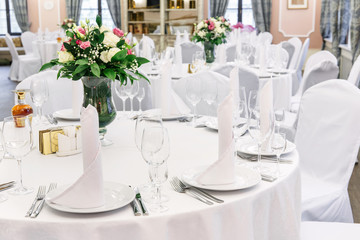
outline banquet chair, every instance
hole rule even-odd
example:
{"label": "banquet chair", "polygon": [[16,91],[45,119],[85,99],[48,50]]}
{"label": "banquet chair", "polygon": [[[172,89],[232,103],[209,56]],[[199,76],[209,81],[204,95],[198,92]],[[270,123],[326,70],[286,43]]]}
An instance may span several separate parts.
{"label": "banquet chair", "polygon": [[347,80],[351,83],[358,87],[359,87],[360,75],[360,57],[358,57],[354,63],[352,67]]}
{"label": "banquet chair", "polygon": [[196,51],[203,51],[203,49],[199,46],[194,43],[190,42],[184,42],[180,44],[181,50],[182,59],[182,63],[183,63],[187,64],[192,63],[192,58]]}
{"label": "banquet chair", "polygon": [[[57,71],[53,70],[48,70],[46,71],[40,72],[28,77],[16,86],[16,89],[30,89],[32,79],[45,79],[48,85],[49,95],[48,99],[43,105],[43,114],[51,114],[58,110],[67,109],[72,109],[72,80],[67,78],[61,78],[57,79]],[[35,111],[34,105],[31,99],[30,92],[26,96],[25,101],[32,106]]]}
{"label": "banquet chair", "polygon": [[299,155],[300,170],[302,183],[302,221],[310,221],[347,222],[353,222],[352,212],[347,188],[357,156],[360,143],[360,126],[357,121],[360,117],[360,90],[347,81],[334,79],[318,84],[310,88],[305,92],[300,104],[297,131],[295,138],[295,142]]}
{"label": "banquet chair", "polygon": [[11,56],[12,56],[12,63],[10,69],[9,78],[13,81],[21,81],[27,77],[32,75],[38,72],[41,67],[41,60],[39,57],[32,54],[21,55],[19,56],[11,37],[8,33],[6,33],[5,38],[6,43],[9,48]]}
{"label": "banquet chair", "polygon": [[297,37],[292,37],[287,41],[295,47],[293,55],[290,63],[288,68],[292,70],[294,70],[296,69],[296,65],[298,61],[300,54],[302,46],[302,44],[301,40]]}
{"label": "banquet chair", "polygon": [[[216,105],[222,102],[229,92],[230,89],[229,78],[223,75],[216,72],[210,71],[202,71],[182,78],[172,84],[173,89],[175,92],[191,110],[193,108],[186,96],[186,82],[194,78],[200,79],[204,83],[209,79],[215,79],[217,86],[217,90],[218,88],[216,103],[210,106],[206,103],[204,101],[200,101],[196,106],[196,113],[200,115],[217,116],[217,109],[213,105]],[[203,83],[203,87],[202,91],[205,92],[207,91],[206,87],[207,85]]]}
{"label": "banquet chair", "polygon": [[287,41],[285,41],[281,43],[281,47],[285,50],[287,51],[288,55],[288,63],[286,67],[288,70],[290,65],[290,64],[294,55],[295,50],[295,46],[289,42]]}
{"label": "banquet chair", "polygon": [[143,36],[139,43],[139,56],[144,57],[150,59],[152,58],[152,54],[155,49],[155,44],[153,40],[149,37],[144,35]]}
{"label": "banquet chair", "polygon": [[258,40],[261,42],[259,43],[270,44],[272,43],[273,37],[271,33],[269,32],[261,32],[258,36]]}
{"label": "banquet chair", "polygon": [[33,33],[29,31],[26,31],[21,34],[21,41],[25,51],[25,54],[31,54],[33,53],[33,49],[32,42],[36,40],[37,38],[36,34]]}
{"label": "banquet chair", "polygon": [[130,43],[134,43],[132,42],[133,40],[133,36],[132,32],[128,32],[125,38],[129,40]]}
{"label": "banquet chair", "polygon": [[347,240],[358,240],[360,235],[360,224],[343,223],[327,222],[314,222],[306,221],[301,223],[301,235],[300,239],[303,240],[340,240],[338,239]]}
{"label": "banquet chair", "polygon": [[293,83],[295,86],[299,86],[300,83],[301,85],[302,75],[302,71],[306,58],[309,46],[310,40],[311,39],[307,38],[302,46],[297,62],[295,66],[296,75],[296,79],[293,79]]}
{"label": "banquet chair", "polygon": [[226,61],[229,62],[234,62],[236,57],[236,44],[231,44],[233,45],[229,45],[226,49],[226,57],[227,57]]}
{"label": "banquet chair", "polygon": [[134,48],[135,55],[138,57],[140,56],[140,50],[137,38],[134,36],[133,36],[132,40],[133,42],[131,43],[136,44]]}
{"label": "banquet chair", "polygon": [[297,112],[299,105],[300,100],[303,94],[306,90],[312,86],[324,81],[337,78],[339,71],[339,69],[337,65],[337,61],[334,55],[327,51],[321,51],[312,55],[308,60],[305,67],[303,79],[300,84],[299,88],[296,94],[292,97],[291,102],[291,112]]}

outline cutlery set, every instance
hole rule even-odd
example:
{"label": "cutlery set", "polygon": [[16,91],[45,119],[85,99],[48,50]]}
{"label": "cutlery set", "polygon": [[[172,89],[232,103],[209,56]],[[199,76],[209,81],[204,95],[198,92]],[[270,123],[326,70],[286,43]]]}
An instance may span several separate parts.
{"label": "cutlery set", "polygon": [[57,125],[58,124],[58,120],[55,118],[54,118],[52,114],[48,114],[44,116],[46,117],[46,118],[49,122],[51,124]]}
{"label": "cutlery set", "polygon": [[223,203],[224,201],[206,192],[201,189],[191,186],[188,185],[183,182],[178,178],[177,177],[173,177],[170,181],[170,183],[172,187],[176,192],[188,194],[190,196],[204,203],[209,205],[213,205],[214,202],[219,203]]}
{"label": "cutlery set", "polygon": [[[241,159],[251,161],[257,161],[257,155],[249,155],[244,153],[238,152],[237,153],[237,154]],[[261,160],[263,161],[272,162],[276,162],[276,157],[273,157],[261,156]],[[292,160],[288,159],[281,158],[280,161],[280,163],[292,164],[293,162]]]}
{"label": "cutlery set", "polygon": [[[135,198],[130,204],[133,210],[135,216],[142,216],[140,215],[148,216],[149,214],[149,213],[143,201],[140,193],[137,187],[133,188],[133,189],[136,195],[135,194]],[[130,186],[129,186],[130,188],[132,187]],[[140,204],[140,209],[139,207]]]}
{"label": "cutlery set", "polygon": [[7,190],[13,187],[14,187],[15,181],[12,181],[7,183],[1,184],[0,185],[0,192],[3,191]]}
{"label": "cutlery set", "polygon": [[26,214],[25,217],[35,218],[38,216],[42,209],[45,202],[45,198],[48,193],[53,190],[56,189],[57,185],[56,183],[51,183],[46,193],[46,186],[39,186],[37,194],[34,200]]}

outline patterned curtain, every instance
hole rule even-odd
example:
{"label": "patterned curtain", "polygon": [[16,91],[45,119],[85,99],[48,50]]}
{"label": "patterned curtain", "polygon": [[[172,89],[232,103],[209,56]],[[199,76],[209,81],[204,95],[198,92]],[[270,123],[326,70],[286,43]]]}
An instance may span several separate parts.
{"label": "patterned curtain", "polygon": [[116,27],[121,28],[121,4],[119,0],[107,0],[109,10],[112,18],[116,26]]}
{"label": "patterned curtain", "polygon": [[30,25],[28,17],[27,0],[12,0],[12,2],[15,14],[16,19],[19,26],[22,32],[28,31],[30,27]]}
{"label": "patterned curtain", "polygon": [[253,16],[254,16],[256,28],[257,28],[259,32],[270,32],[271,12],[272,4],[272,0],[258,0],[256,1],[252,1]]}
{"label": "patterned curtain", "polygon": [[76,23],[78,23],[80,16],[81,8],[82,4],[82,0],[66,0],[67,17],[75,20]]}
{"label": "patterned curtain", "polygon": [[323,39],[323,44],[322,49],[326,48],[325,47],[325,38],[326,38],[330,37],[331,33],[330,22],[330,1],[328,0],[322,0],[321,7],[321,12],[320,27],[321,35]]}
{"label": "patterned curtain", "polygon": [[351,47],[353,59],[353,63],[359,55],[360,51],[360,47],[359,49],[360,43],[360,5],[359,0],[351,0],[351,16],[352,14],[351,20],[351,24],[350,28],[351,34]]}
{"label": "patterned curtain", "polygon": [[229,0],[210,0],[210,11],[211,17],[224,16],[228,5]]}

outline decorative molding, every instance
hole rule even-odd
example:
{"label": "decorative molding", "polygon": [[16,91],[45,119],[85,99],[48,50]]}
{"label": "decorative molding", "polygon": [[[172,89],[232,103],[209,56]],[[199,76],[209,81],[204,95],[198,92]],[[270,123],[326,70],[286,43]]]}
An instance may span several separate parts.
{"label": "decorative molding", "polygon": [[[313,15],[312,28],[308,33],[304,35],[305,34],[287,34],[282,28],[282,20],[283,2],[285,0],[280,0],[279,3],[279,32],[283,34],[284,37],[309,37],[311,33],[312,33],[315,31],[315,27],[316,9],[316,1],[313,0]],[[288,9],[285,10],[289,11]]]}

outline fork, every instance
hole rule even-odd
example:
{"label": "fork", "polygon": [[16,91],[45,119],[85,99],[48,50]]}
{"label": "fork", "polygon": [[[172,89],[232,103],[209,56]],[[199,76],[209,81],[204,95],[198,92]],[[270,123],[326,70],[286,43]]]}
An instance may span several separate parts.
{"label": "fork", "polygon": [[191,196],[200,201],[209,205],[212,205],[213,203],[207,200],[200,197],[195,193],[191,191],[190,191],[187,189],[182,189],[178,184],[177,182],[172,179],[171,181],[170,179],[170,183],[173,189],[177,192],[181,193],[185,193]]}
{"label": "fork", "polygon": [[218,203],[223,203],[224,201],[218,198],[217,198],[210,194],[202,190],[192,186],[190,186],[181,181],[178,177],[173,177],[173,180],[177,182],[180,187],[185,190],[186,189],[194,190],[195,191],[205,197],[210,199],[210,200],[214,201]]}
{"label": "fork", "polygon": [[38,201],[42,200],[45,196],[46,188],[46,186],[39,186],[37,194],[31,206],[27,212],[25,216],[26,217],[30,217],[30,216],[33,212],[37,202]]}
{"label": "fork", "polygon": [[[45,194],[44,197],[41,201],[37,208],[36,209],[31,215],[30,217],[32,218],[36,218],[42,209],[45,201]],[[51,183],[48,190],[46,194],[47,194],[51,191],[54,190],[57,186],[57,184],[55,183]]]}
{"label": "fork", "polygon": [[[238,152],[237,155],[241,158],[245,160],[253,161],[257,161],[257,155],[249,155]],[[262,160],[276,162],[276,158],[271,157],[261,156],[261,158]],[[285,159],[281,158],[279,162],[282,163],[292,164],[293,162],[293,161],[289,159]]]}

